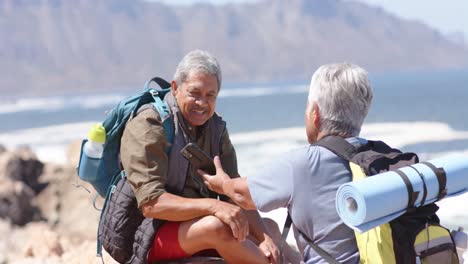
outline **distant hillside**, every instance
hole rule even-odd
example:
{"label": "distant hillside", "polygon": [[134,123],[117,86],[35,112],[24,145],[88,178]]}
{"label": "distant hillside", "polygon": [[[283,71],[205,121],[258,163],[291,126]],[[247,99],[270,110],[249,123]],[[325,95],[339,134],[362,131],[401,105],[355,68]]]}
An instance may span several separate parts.
{"label": "distant hillside", "polygon": [[168,6],[160,3],[128,0],[0,0],[0,91],[4,94],[30,94],[71,93],[78,90],[121,89],[140,86],[150,76],[159,75],[170,79],[181,57],[190,50],[197,48],[209,50],[218,57],[226,81],[251,81],[308,79],[319,64],[340,61],[347,61],[359,64],[371,71],[458,68],[468,66],[468,48],[445,39],[440,33],[418,22],[401,20],[381,9],[354,2],[331,0],[267,0],[258,3],[217,6],[202,4],[185,7]]}

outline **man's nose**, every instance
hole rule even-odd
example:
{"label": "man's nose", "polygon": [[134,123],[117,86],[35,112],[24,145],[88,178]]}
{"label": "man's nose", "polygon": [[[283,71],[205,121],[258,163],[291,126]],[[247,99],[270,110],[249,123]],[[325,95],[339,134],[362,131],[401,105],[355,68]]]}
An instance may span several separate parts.
{"label": "man's nose", "polygon": [[196,101],[197,105],[202,106],[208,105],[207,104],[208,102],[206,97],[202,96],[198,97]]}

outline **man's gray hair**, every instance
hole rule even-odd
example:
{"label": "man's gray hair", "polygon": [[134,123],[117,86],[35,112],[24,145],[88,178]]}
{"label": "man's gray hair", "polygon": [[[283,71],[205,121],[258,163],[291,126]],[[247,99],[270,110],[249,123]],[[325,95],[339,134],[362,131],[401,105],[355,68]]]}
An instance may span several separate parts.
{"label": "man's gray hair", "polygon": [[190,73],[199,73],[210,74],[216,76],[218,83],[218,89],[222,88],[221,87],[221,83],[222,79],[221,69],[219,64],[215,57],[206,51],[198,50],[194,50],[185,55],[179,64],[177,68],[173,78],[179,86],[185,81]]}
{"label": "man's gray hair", "polygon": [[373,96],[373,92],[369,81],[367,72],[359,66],[347,63],[341,63],[337,64],[330,64],[321,66],[313,75],[311,81],[308,100],[309,102],[309,111],[314,102],[319,106],[320,125],[320,131],[330,134],[346,134],[352,136],[358,136],[365,118],[370,108]]}

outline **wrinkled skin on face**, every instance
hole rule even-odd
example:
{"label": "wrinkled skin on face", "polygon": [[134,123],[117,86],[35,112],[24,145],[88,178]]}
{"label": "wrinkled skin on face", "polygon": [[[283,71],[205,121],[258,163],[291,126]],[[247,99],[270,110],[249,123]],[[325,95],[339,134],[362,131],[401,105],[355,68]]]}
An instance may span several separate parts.
{"label": "wrinkled skin on face", "polygon": [[182,115],[189,124],[196,127],[205,124],[213,115],[215,111],[217,97],[219,90],[219,85],[216,76],[214,75],[202,73],[190,72],[185,81],[179,85],[174,81],[172,81],[172,91],[175,97]]}

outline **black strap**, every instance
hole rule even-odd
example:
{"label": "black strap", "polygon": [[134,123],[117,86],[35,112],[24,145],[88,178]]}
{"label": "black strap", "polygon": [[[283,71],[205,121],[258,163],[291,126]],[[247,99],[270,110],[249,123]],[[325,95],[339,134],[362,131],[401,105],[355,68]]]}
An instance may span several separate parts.
{"label": "black strap", "polygon": [[162,89],[166,89],[171,87],[171,83],[170,83],[163,79],[159,77],[155,77],[151,79],[148,83],[148,85],[152,82],[156,82],[159,86]]}
{"label": "black strap", "polygon": [[416,171],[420,177],[422,181],[423,185],[423,195],[421,201],[421,205],[422,207],[425,203],[427,195],[427,187],[424,175],[413,166],[411,165],[408,166],[410,167]]}
{"label": "black strap", "polygon": [[286,239],[290,229],[292,222],[292,220],[289,213],[287,215],[286,221],[285,221],[281,237],[280,247],[280,251],[281,253],[283,252],[283,248],[286,242]]}
{"label": "black strap", "polygon": [[[154,99],[151,93],[149,92],[144,92],[140,97],[138,100],[138,101],[132,110],[132,112],[130,118],[131,119],[133,118],[142,111],[150,107],[152,105],[148,105],[151,103],[154,102]],[[145,105],[147,105],[145,108],[140,111],[140,107],[141,108]],[[156,108],[155,111],[157,111]]]}
{"label": "black strap", "polygon": [[[298,231],[306,240],[310,245],[315,252],[326,261],[331,264],[341,264],[327,252],[314,242],[309,237],[296,227]],[[288,234],[291,226],[293,222],[289,212],[288,212],[287,216],[282,233],[281,237],[280,248],[280,263],[283,264],[283,247],[285,243]]]}
{"label": "black strap", "polygon": [[401,177],[405,184],[407,189],[408,196],[408,200],[407,209],[415,208],[414,207],[415,201],[416,201],[419,194],[419,192],[414,192],[414,190],[410,181],[407,175],[400,170],[396,170],[393,172],[395,172]]}
{"label": "black strap", "polygon": [[439,185],[439,192],[437,197],[437,201],[441,200],[443,198],[447,195],[446,182],[447,182],[446,173],[444,169],[442,168],[437,168],[432,164],[428,162],[419,162],[429,167],[435,174],[437,178]]}
{"label": "black strap", "polygon": [[448,250],[455,251],[454,244],[452,243],[446,243],[444,244],[438,245],[421,252],[419,255],[419,256],[421,259],[426,257],[437,253],[443,251]]}
{"label": "black strap", "polygon": [[138,108],[135,114],[133,115],[135,116],[142,112],[143,111],[147,109],[152,109],[157,112],[157,111],[153,105],[149,103],[147,104],[145,104]]}
{"label": "black strap", "polygon": [[331,151],[336,155],[348,161],[352,161],[351,160],[357,152],[357,149],[350,143],[343,138],[342,137],[330,135],[323,138],[314,144],[314,145],[323,147]]}
{"label": "black strap", "polygon": [[284,262],[284,255],[283,257],[284,249],[283,251],[284,246],[286,243],[286,239],[290,229],[292,222],[291,215],[290,217],[289,211],[282,231],[280,245],[280,264],[283,264]]}

